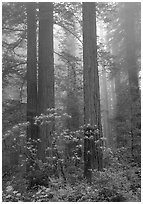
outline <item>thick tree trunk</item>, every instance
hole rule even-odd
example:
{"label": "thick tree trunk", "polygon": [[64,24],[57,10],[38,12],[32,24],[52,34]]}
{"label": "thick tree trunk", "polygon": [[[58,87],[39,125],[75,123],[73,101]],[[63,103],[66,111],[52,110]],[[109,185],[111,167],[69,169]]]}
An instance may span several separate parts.
{"label": "thick tree trunk", "polygon": [[[83,71],[84,83],[84,122],[85,126],[88,126],[85,130],[84,156],[85,162],[84,176],[90,181],[91,181],[91,169],[97,168],[99,171],[102,167],[102,158],[100,149],[99,145],[95,150],[95,140],[99,140],[101,135],[101,125],[100,104],[99,83],[98,69],[97,60],[97,53],[96,32],[96,22],[95,7],[95,3],[83,3],[83,63],[84,67]],[[96,130],[95,125],[99,130],[99,134],[96,133]],[[92,135],[88,135],[86,134],[90,133],[89,128],[91,128]],[[94,139],[91,138],[94,137]]]}
{"label": "thick tree trunk", "polygon": [[[39,67],[38,74],[39,72],[38,79],[38,111],[39,115],[43,113],[44,114],[48,114],[47,108],[48,109],[53,109],[54,107],[54,68],[53,47],[53,3],[49,2],[40,2],[39,5]],[[45,123],[39,127],[39,136],[41,140],[41,142],[39,146],[39,158],[44,161],[45,159],[46,153],[46,149],[47,147],[51,148],[52,136],[54,128],[54,120],[50,122],[52,123]],[[52,154],[50,150],[47,154],[48,156]]]}
{"label": "thick tree trunk", "polygon": [[[37,71],[36,48],[36,3],[30,2],[28,3],[26,3],[27,11],[27,120],[29,123],[29,125],[27,129],[27,140],[31,139],[34,140],[36,140],[38,136],[37,131],[38,130],[36,125],[34,123],[34,118],[37,114]],[[37,149],[36,143],[33,141],[32,143]],[[27,168],[29,168],[28,165]]]}

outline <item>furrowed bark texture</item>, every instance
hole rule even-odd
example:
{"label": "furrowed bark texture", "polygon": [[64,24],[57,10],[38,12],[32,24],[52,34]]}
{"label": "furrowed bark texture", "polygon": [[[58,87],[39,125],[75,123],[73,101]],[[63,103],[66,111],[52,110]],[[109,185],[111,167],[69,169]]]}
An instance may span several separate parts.
{"label": "furrowed bark texture", "polygon": [[[96,22],[95,3],[83,3],[83,63],[84,67],[83,69],[84,91],[84,125],[89,127],[85,129],[84,150],[84,162],[85,164],[84,175],[89,181],[90,183],[91,179],[91,169],[97,168],[99,171],[102,167],[102,161],[99,148],[95,148],[95,141],[100,139],[101,133],[101,126],[100,105],[99,83],[98,69],[97,60],[97,53],[96,32]],[[99,134],[95,131],[94,126],[96,125],[99,130]],[[91,124],[91,129],[90,127],[88,124]],[[88,129],[90,128],[91,130]]]}
{"label": "furrowed bark texture", "polygon": [[[32,140],[36,140],[38,136],[38,132],[37,125],[34,124],[34,118],[37,114],[37,64],[36,51],[37,53],[36,46],[36,4],[31,2],[27,2],[29,3],[26,3],[27,13],[27,121],[29,122],[29,126],[27,128],[27,140],[32,139]],[[36,143],[34,142],[31,143],[35,146],[36,146]]]}
{"label": "furrowed bark texture", "polygon": [[[47,109],[51,109],[54,108],[54,68],[53,47],[53,3],[49,2],[43,2],[39,3],[39,69],[38,74],[39,72],[38,79],[38,110],[39,116],[41,113],[46,114],[48,113]],[[45,123],[39,127],[39,136],[41,140],[40,146],[39,149],[39,158],[43,160],[45,160],[46,153],[46,149],[47,147],[51,147],[52,136],[54,127],[54,121],[50,121],[52,122],[47,124]],[[47,152],[48,156],[50,153]]]}
{"label": "furrowed bark texture", "polygon": [[84,115],[85,113],[84,120],[85,124],[91,123],[89,124],[94,125],[96,124],[100,129],[101,124],[100,115],[100,104],[99,83],[98,69],[97,58],[97,53],[96,32],[96,21],[95,8],[95,4],[93,3],[83,3],[83,43],[84,45],[83,50],[84,70],[83,72],[84,76],[84,104],[85,102],[84,111]]}

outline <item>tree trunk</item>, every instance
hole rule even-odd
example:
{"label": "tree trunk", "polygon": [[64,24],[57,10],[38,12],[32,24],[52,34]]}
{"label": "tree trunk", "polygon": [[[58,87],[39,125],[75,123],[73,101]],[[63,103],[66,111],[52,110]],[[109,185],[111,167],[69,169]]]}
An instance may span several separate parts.
{"label": "tree trunk", "polygon": [[[36,48],[36,3],[31,2],[27,2],[29,3],[26,3],[27,13],[27,120],[29,123],[29,125],[27,129],[27,140],[31,139],[34,140],[36,140],[38,136],[37,131],[37,125],[34,124],[34,118],[37,114],[37,71]],[[32,142],[32,144],[37,148],[36,144],[33,140]],[[27,167],[29,170],[29,165]]]}
{"label": "tree trunk", "polygon": [[106,139],[106,145],[109,149],[109,146],[111,149],[111,131],[110,127],[109,114],[109,109],[108,98],[109,98],[108,96],[107,83],[106,70],[104,70],[103,69],[101,78],[102,82],[102,96],[103,112],[103,134]]}
{"label": "tree trunk", "polygon": [[[111,80],[111,99],[110,101],[112,105],[111,108],[111,114],[109,115],[110,123],[110,129],[111,135],[110,135],[112,146],[113,151],[115,152],[116,150],[117,145],[116,142],[116,132],[114,127],[113,122],[110,121],[113,121],[115,116],[116,100],[115,85],[115,78],[114,78],[112,79]],[[109,99],[108,102],[109,104]]]}
{"label": "tree trunk", "polygon": [[131,129],[131,144],[132,144],[131,148],[133,159],[134,157],[134,150],[135,140],[136,134],[135,136],[136,122],[137,118],[136,117],[136,105],[134,104],[138,103],[139,108],[140,106],[140,102],[138,102],[140,98],[138,78],[137,58],[136,53],[136,48],[135,35],[136,37],[135,31],[135,27],[136,3],[134,2],[126,2],[125,4],[124,2],[125,21],[124,30],[125,28],[125,34],[126,52],[126,62],[128,73],[129,85],[130,89],[130,93],[131,99],[130,97],[131,105]]}
{"label": "tree trunk", "polygon": [[[38,86],[38,111],[39,115],[42,114],[47,114],[50,112],[46,109],[53,109],[54,107],[54,68],[53,47],[53,3],[49,2],[40,2],[39,5],[39,55]],[[49,122],[48,125],[45,121],[39,128],[39,136],[41,140],[41,142],[39,146],[39,158],[44,161],[46,155],[49,156],[51,155],[51,149],[50,151],[52,140],[52,136],[54,128],[54,120],[52,120],[50,124]],[[47,147],[49,147],[49,151],[45,152]]]}
{"label": "tree trunk", "polygon": [[114,94],[113,87],[113,79],[109,79],[107,80],[106,78],[106,83],[108,95],[107,94],[108,100],[108,118],[110,131],[109,138],[109,143],[110,149],[111,147],[113,151],[114,147],[114,140],[112,132],[112,125],[111,120],[113,117],[113,112],[114,104],[113,99],[114,101],[114,96],[113,92]]}
{"label": "tree trunk", "polygon": [[[114,78],[115,82],[115,104],[114,117],[116,117],[117,113],[117,109],[118,95],[118,91],[120,83],[120,73],[117,73]],[[115,148],[119,147],[118,146],[117,139],[117,132],[115,124],[114,123],[114,127],[115,131],[114,129],[115,133],[115,142],[114,145],[115,143]]]}
{"label": "tree trunk", "polygon": [[[102,167],[102,160],[101,151],[100,147],[96,145],[96,150],[95,147],[95,140],[99,140],[101,136],[101,124],[100,105],[99,82],[98,70],[97,59],[97,53],[96,30],[96,24],[95,3],[83,3],[83,64],[84,68],[83,68],[84,90],[84,123],[87,128],[85,128],[84,153],[85,167],[84,171],[84,175],[90,182],[91,180],[91,169],[97,168],[99,171]],[[97,132],[95,126],[99,129],[99,135]],[[90,133],[89,128],[91,128],[91,130],[92,134],[86,135]],[[91,138],[94,137],[94,139]]]}
{"label": "tree trunk", "polygon": [[64,32],[66,33],[66,38],[65,43],[66,49],[65,51],[67,55],[68,58],[69,56],[69,60],[67,63],[68,76],[67,93],[67,102],[66,106],[67,110],[67,114],[71,116],[71,118],[67,118],[66,122],[66,126],[70,131],[74,131],[79,129],[79,114],[80,116],[78,104],[77,90],[76,73],[76,61],[75,63],[74,58],[76,55],[76,46],[74,36],[68,33],[69,32]]}

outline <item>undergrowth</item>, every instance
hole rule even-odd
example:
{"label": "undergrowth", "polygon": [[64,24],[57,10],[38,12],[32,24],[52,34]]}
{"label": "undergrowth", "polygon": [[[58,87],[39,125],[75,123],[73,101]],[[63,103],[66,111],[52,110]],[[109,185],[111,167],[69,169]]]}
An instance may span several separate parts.
{"label": "undergrowth", "polygon": [[105,168],[100,172],[95,170],[92,174],[92,184],[89,185],[83,177],[82,174],[82,168],[73,166],[71,165],[66,171],[65,169],[66,180],[61,176],[57,177],[53,175],[49,176],[47,171],[46,173],[43,168],[37,172],[32,176],[35,177],[35,182],[33,179],[33,183],[29,189],[29,179],[27,175],[22,175],[18,172],[13,172],[11,176],[7,176],[7,178],[3,179],[3,202],[15,202],[19,201],[24,202],[45,202],[49,201],[54,202],[113,202],[139,202],[141,199],[141,175],[140,168],[132,163],[125,166],[124,163],[119,162],[119,159],[113,155],[110,158],[110,162],[107,168]]}
{"label": "undergrowth", "polygon": [[[103,156],[104,154],[103,163],[104,163],[102,171],[93,170],[92,175],[92,184],[87,183],[87,182],[83,176],[83,169],[84,165],[83,158],[83,134],[82,130],[71,132],[69,130],[65,130],[61,133],[56,133],[53,140],[51,149],[47,148],[48,151],[52,151],[52,157],[47,156],[45,161],[43,162],[37,159],[37,153],[33,146],[33,141],[27,141],[23,149],[21,151],[20,141],[17,137],[14,141],[11,151],[19,149],[23,155],[20,165],[18,165],[4,172],[3,173],[3,189],[2,196],[3,202],[35,202],[39,201],[44,202],[86,202],[137,202],[141,201],[141,172],[140,165],[131,160],[128,149],[124,148],[117,149],[117,150],[114,154],[111,149],[103,148]],[[20,130],[21,126],[13,128],[10,134],[16,135],[15,132]],[[22,133],[18,132],[17,134],[23,138],[27,136],[22,129]],[[27,164],[32,168],[26,173]],[[40,121],[43,119],[35,118]],[[40,143],[39,139],[36,143]],[[59,137],[61,143],[59,143]],[[61,149],[61,144],[63,145]]]}

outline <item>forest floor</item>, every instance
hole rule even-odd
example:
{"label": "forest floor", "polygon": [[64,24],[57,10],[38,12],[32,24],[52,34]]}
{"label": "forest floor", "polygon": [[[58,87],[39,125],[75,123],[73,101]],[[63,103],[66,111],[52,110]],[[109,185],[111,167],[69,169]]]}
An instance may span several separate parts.
{"label": "forest floor", "polygon": [[104,168],[102,172],[94,171],[92,175],[92,183],[88,184],[85,180],[82,175],[83,170],[74,166],[70,166],[66,173],[66,181],[61,177],[55,177],[51,176],[47,181],[46,185],[41,183],[38,186],[38,181],[42,182],[41,181],[42,172],[37,173],[37,179],[34,185],[30,187],[28,181],[26,177],[22,176],[20,172],[12,172],[12,174],[6,175],[3,178],[3,195],[2,193],[3,202],[141,202],[141,174],[140,167],[133,163],[126,165],[117,161],[117,158],[114,158],[114,162],[107,168]]}

